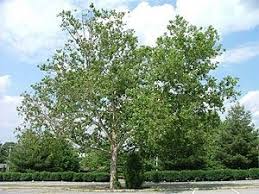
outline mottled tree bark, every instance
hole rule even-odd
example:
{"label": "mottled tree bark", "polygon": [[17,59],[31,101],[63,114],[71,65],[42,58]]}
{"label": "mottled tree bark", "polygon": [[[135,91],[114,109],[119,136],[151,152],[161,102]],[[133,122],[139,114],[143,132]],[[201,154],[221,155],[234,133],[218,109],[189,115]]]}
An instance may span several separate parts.
{"label": "mottled tree bark", "polygon": [[118,146],[116,144],[112,144],[111,147],[111,156],[110,173],[110,189],[116,189],[117,175],[117,168],[118,152]]}

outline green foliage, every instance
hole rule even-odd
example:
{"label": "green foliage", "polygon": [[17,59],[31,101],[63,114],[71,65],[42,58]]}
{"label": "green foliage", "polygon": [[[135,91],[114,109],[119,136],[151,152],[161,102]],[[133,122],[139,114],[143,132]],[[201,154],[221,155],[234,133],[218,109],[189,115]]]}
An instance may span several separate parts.
{"label": "green foliage", "polygon": [[[215,29],[211,27],[204,29],[191,25],[181,17],[177,17],[169,23],[167,31],[163,36],[159,37],[156,44],[152,47],[138,45],[137,38],[133,30],[127,28],[124,22],[124,13],[114,11],[98,10],[92,6],[79,17],[73,15],[71,11],[63,11],[60,15],[62,21],[61,28],[70,35],[63,49],[57,50],[53,57],[40,67],[45,74],[44,78],[38,83],[32,86],[32,93],[23,93],[23,100],[19,110],[24,119],[22,130],[29,129],[40,132],[48,130],[55,134],[65,134],[75,143],[83,147],[102,150],[106,153],[110,153],[111,188],[114,188],[117,176],[117,165],[120,151],[124,145],[130,143],[141,148],[145,154],[151,158],[159,154],[160,161],[173,161],[166,167],[175,169],[204,167],[207,154],[208,143],[219,120],[218,112],[223,110],[224,100],[236,96],[235,87],[237,80],[231,77],[227,77],[222,80],[218,80],[210,73],[218,67],[215,60],[223,51],[219,42],[219,37]],[[36,160],[47,157],[48,150],[43,149],[46,153],[42,156],[24,154],[21,158],[26,156],[30,158],[30,162],[23,164],[26,168],[39,169],[51,168],[52,159],[41,166],[34,166]],[[60,170],[68,167],[55,166]],[[38,150],[38,146],[34,146],[32,150]]]}
{"label": "green foliage", "polygon": [[28,173],[10,172],[6,172],[4,173],[0,173],[0,181],[33,181],[31,180],[38,181],[60,181],[81,182],[94,182],[92,181],[99,182],[108,182],[109,180],[109,174],[100,172],[96,173],[94,172],[90,173],[86,173],[66,172],[38,172]]}
{"label": "green foliage", "polygon": [[132,102],[132,107],[133,116],[130,121],[135,128],[139,129],[137,134],[134,137],[135,142],[150,156],[154,158],[158,155],[159,159],[164,162],[163,169],[195,169],[207,167],[207,159],[211,141],[214,137],[215,131],[220,122],[219,112],[224,110],[224,103],[225,99],[230,99],[236,96],[235,87],[237,80],[231,77],[226,77],[221,80],[216,79],[211,72],[217,68],[217,62],[213,59],[220,55],[223,51],[220,44],[218,43],[219,37],[215,29],[211,27],[204,29],[191,25],[181,17],[175,17],[177,18],[169,23],[167,32],[157,40],[157,44],[152,48],[142,50],[146,56],[147,63],[145,63],[147,69],[150,68],[144,77],[146,85],[134,91],[136,96]]}
{"label": "green foliage", "polygon": [[6,163],[8,162],[8,158],[11,151],[15,144],[16,143],[11,142],[7,142],[3,144],[0,143],[0,163]]}
{"label": "green foliage", "polygon": [[258,132],[252,123],[251,113],[245,110],[243,106],[238,104],[233,106],[229,112],[225,120],[222,125],[220,134],[217,142],[218,146],[216,154],[216,158],[221,164],[227,168],[231,168],[236,169],[238,168],[243,169],[253,168],[258,167],[258,145],[259,141],[258,136]]}
{"label": "green foliage", "polygon": [[143,162],[141,157],[139,153],[135,152],[131,152],[133,153],[129,153],[126,161],[124,173],[126,184],[126,188],[131,189],[140,189],[144,181],[143,166]]}
{"label": "green foliage", "polygon": [[105,151],[115,155],[111,161],[114,167],[111,171],[113,179],[110,181],[115,182],[116,173],[117,157],[122,144],[128,139],[128,133],[133,129],[125,122],[128,117],[127,105],[131,98],[128,91],[137,86],[140,81],[138,74],[141,62],[137,52],[137,39],[132,30],[127,29],[123,19],[124,13],[120,13],[113,11],[98,10],[91,6],[87,12],[78,17],[74,16],[70,11],[63,11],[60,15],[62,21],[61,28],[69,34],[68,40],[63,49],[57,51],[51,60],[41,66],[41,70],[47,74],[38,84],[33,85],[33,90],[32,94],[24,93],[22,105],[19,110],[25,119],[24,125],[28,128],[36,130],[43,130],[48,129],[55,133],[65,133],[76,143],[93,149],[98,148],[106,144],[110,150]]}
{"label": "green foliage", "polygon": [[68,141],[63,138],[58,138],[47,132],[39,134],[30,130],[27,130],[20,136],[17,145],[13,147],[13,151],[11,152],[9,164],[12,171],[24,172],[33,171],[77,171],[80,169],[79,164],[79,160],[78,155],[76,151]]}
{"label": "green foliage", "polygon": [[176,182],[197,181],[222,181],[239,180],[254,179],[258,179],[259,169],[240,170],[228,169],[223,169],[221,170],[196,170],[174,171],[154,171],[146,172],[145,175],[145,179],[146,181],[159,182],[164,182],[162,181],[171,182]]}
{"label": "green foliage", "polygon": [[82,157],[80,163],[81,168],[85,171],[95,171],[108,172],[109,170],[110,165],[109,162],[109,154],[103,152],[98,150],[89,150],[89,149],[85,152],[85,156]]}
{"label": "green foliage", "polygon": [[69,172],[65,172],[61,174],[61,180],[66,181],[73,180],[73,173]]}

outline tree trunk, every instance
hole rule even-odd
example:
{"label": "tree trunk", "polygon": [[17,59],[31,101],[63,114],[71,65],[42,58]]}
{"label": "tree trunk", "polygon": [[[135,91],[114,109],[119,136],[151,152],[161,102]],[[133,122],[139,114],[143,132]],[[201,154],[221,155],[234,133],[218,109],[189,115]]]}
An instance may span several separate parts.
{"label": "tree trunk", "polygon": [[112,144],[111,147],[111,157],[110,172],[110,189],[114,190],[116,188],[117,176],[117,164],[118,154],[118,150],[117,145]]}

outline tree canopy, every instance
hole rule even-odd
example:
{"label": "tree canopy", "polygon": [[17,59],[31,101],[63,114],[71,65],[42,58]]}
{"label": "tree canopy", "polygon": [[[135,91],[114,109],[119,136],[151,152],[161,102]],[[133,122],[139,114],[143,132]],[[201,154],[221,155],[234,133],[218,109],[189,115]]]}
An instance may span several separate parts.
{"label": "tree canopy", "polygon": [[56,172],[69,171],[79,171],[79,159],[78,154],[71,144],[68,141],[61,137],[58,138],[46,131],[41,133],[37,133],[31,130],[26,130],[20,137],[18,143],[14,146],[9,159],[9,164],[12,171],[22,172],[35,171],[52,171]]}
{"label": "tree canopy", "polygon": [[[53,57],[40,67],[46,75],[40,82],[32,86],[33,92],[23,94],[23,101],[19,110],[24,119],[21,129],[31,129],[35,131],[48,131],[57,135],[64,135],[75,143],[88,148],[101,150],[110,154],[110,188],[112,189],[116,186],[118,156],[121,150],[126,150],[131,146],[137,147],[152,155],[157,155],[156,152],[165,148],[163,156],[169,153],[163,144],[171,142],[167,149],[172,149],[170,157],[178,157],[184,154],[188,157],[201,151],[204,147],[200,146],[207,136],[219,118],[218,111],[223,110],[224,100],[236,96],[235,87],[237,80],[231,77],[227,77],[222,80],[218,80],[210,73],[218,67],[215,58],[221,54],[222,50],[216,30],[211,27],[205,29],[194,26],[185,21],[182,17],[177,17],[170,22],[164,35],[159,37],[155,46],[140,46],[133,30],[127,28],[124,18],[124,13],[114,11],[100,10],[91,7],[87,12],[77,18],[78,14],[73,15],[71,11],[62,12],[60,16],[62,20],[61,28],[69,34],[68,39],[63,49],[57,50]],[[199,147],[196,151],[192,150],[192,146]],[[187,147],[180,153],[179,151],[183,146]]]}
{"label": "tree canopy", "polygon": [[244,106],[240,105],[241,104],[236,104],[230,109],[226,118],[222,125],[221,130],[217,144],[219,146],[217,152],[217,158],[222,164],[224,166],[228,168],[238,168],[243,169],[254,168],[258,167],[258,147],[259,143],[258,138],[259,134],[253,123],[252,124],[251,112],[245,110]]}
{"label": "tree canopy", "polygon": [[15,145],[15,143],[13,142],[6,142],[2,144],[0,142],[0,163],[6,163],[8,162],[8,158],[12,150],[12,149]]}

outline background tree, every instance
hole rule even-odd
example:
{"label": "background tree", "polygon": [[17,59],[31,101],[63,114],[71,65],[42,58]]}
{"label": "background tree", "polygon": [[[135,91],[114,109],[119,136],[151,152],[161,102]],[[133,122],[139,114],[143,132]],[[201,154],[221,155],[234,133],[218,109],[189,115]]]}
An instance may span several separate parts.
{"label": "background tree", "polygon": [[84,151],[83,157],[81,157],[80,165],[83,170],[86,171],[93,171],[108,172],[109,170],[109,164],[110,158],[108,153],[98,150],[90,150],[88,149],[85,153]]}
{"label": "background tree", "polygon": [[30,130],[26,130],[20,137],[17,144],[13,149],[11,153],[9,161],[10,163],[10,169],[13,171],[23,172],[30,171],[54,171],[58,172],[63,171],[79,171],[79,161],[78,154],[69,142],[63,138],[57,138],[50,134],[51,133],[43,132],[42,134],[38,134]]}
{"label": "background tree", "polygon": [[0,163],[7,163],[8,161],[8,159],[13,147],[15,146],[15,143],[13,142],[7,142],[3,144],[0,144]]}
{"label": "background tree", "polygon": [[238,168],[243,169],[254,168],[258,167],[258,148],[259,142],[258,135],[258,130],[255,128],[251,118],[251,113],[245,110],[244,106],[239,105],[241,104],[236,104],[235,106],[231,107],[230,111],[229,111],[225,121],[223,122],[221,131],[219,135],[219,138],[217,142],[219,146],[217,150],[216,157],[225,167],[230,168],[234,168],[234,169]]}
{"label": "background tree", "polygon": [[3,163],[5,159],[3,154],[2,151],[2,144],[0,142],[0,149],[1,147],[0,152],[0,163]]}

